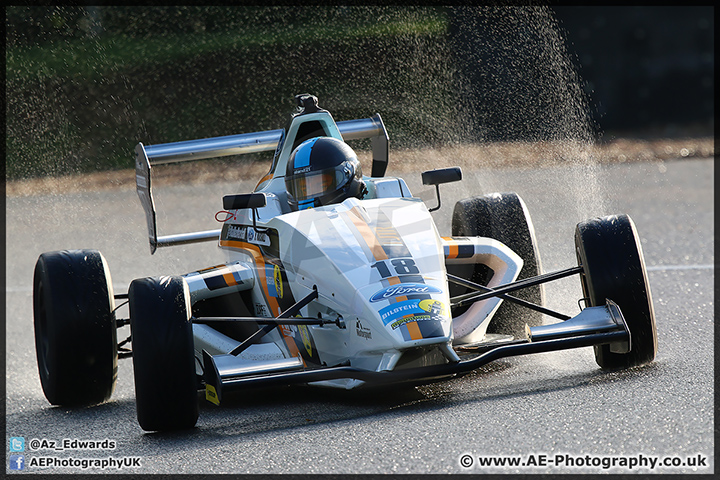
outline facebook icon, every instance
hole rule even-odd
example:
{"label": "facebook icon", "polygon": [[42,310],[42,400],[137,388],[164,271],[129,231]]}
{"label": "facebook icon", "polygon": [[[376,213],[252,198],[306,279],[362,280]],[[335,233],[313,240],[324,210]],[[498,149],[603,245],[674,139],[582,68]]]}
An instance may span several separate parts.
{"label": "facebook icon", "polygon": [[9,465],[11,470],[23,470],[25,465],[25,462],[24,455],[10,455],[9,460]]}

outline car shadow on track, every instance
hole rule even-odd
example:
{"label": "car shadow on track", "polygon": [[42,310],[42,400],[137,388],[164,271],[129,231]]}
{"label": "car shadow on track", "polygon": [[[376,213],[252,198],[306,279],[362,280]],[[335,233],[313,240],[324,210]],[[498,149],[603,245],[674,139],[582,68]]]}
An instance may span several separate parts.
{"label": "car shadow on track", "polygon": [[560,375],[548,382],[525,381],[509,376],[500,384],[489,384],[489,380],[513,368],[513,360],[495,362],[464,376],[420,386],[402,386],[369,388],[346,391],[313,387],[293,387],[273,388],[228,394],[219,408],[202,400],[199,421],[195,433],[207,439],[265,433],[347,421],[380,420],[384,417],[412,416],[474,403],[483,404],[490,402],[499,403],[536,395],[548,395],[580,388],[592,388],[607,383],[626,381],[633,384],[647,375],[658,375],[663,369],[657,364],[620,371],[607,371],[597,370],[581,373]]}
{"label": "car shadow on track", "polygon": [[647,376],[662,375],[667,366],[657,362],[643,367],[614,371],[593,370],[581,373],[563,374],[542,381],[519,379],[511,373],[520,366],[515,359],[494,362],[464,376],[424,385],[380,387],[351,390],[341,390],[308,386],[278,387],[227,393],[221,406],[211,405],[199,392],[200,414],[197,426],[193,429],[167,432],[141,432],[136,422],[135,402],[131,399],[114,400],[98,405],[72,408],[56,407],[31,408],[20,414],[12,414],[7,417],[8,424],[51,424],[57,429],[79,432],[84,429],[95,430],[122,418],[128,433],[132,436],[130,424],[135,426],[144,441],[164,440],[193,438],[212,443],[234,437],[295,430],[313,426],[350,421],[356,422],[375,421],[401,416],[410,419],[414,416],[475,404],[490,407],[502,408],[505,402],[521,401],[525,398],[596,387],[620,381],[627,382],[630,390],[637,382],[644,382]]}
{"label": "car shadow on track", "polygon": [[[222,404],[217,406],[205,401],[203,392],[199,392],[200,414],[197,426],[193,429],[175,432],[148,432],[143,436],[147,439],[174,438],[187,435],[201,437],[203,441],[217,439],[279,431],[344,421],[358,421],[364,418],[375,418],[384,414],[392,415],[405,411],[415,411],[438,394],[432,387],[450,382],[463,382],[461,377],[424,385],[395,385],[379,387],[368,387],[345,390],[313,386],[295,386],[258,388],[246,391],[227,392],[223,397]],[[481,376],[495,374],[512,366],[500,361],[477,369],[473,374]]]}

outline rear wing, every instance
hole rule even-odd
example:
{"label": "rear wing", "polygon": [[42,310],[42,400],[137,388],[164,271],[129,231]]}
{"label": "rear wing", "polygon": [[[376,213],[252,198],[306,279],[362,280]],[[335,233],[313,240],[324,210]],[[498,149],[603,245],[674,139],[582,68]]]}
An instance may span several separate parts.
{"label": "rear wing", "polygon": [[[220,234],[220,229],[162,236],[158,236],[155,207],[151,187],[151,166],[174,163],[275,150],[283,135],[283,129],[266,131],[146,146],[139,142],[135,149],[136,187],[146,217],[151,255],[160,247],[217,240]],[[388,135],[380,115],[377,114],[369,118],[336,122],[336,124],[344,140],[370,138],[373,158],[371,176],[376,177],[384,176],[388,162]]]}

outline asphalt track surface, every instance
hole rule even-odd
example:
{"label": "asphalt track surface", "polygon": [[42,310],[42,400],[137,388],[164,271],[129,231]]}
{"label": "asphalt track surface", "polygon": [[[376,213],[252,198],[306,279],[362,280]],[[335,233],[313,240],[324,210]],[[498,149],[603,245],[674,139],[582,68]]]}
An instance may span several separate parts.
{"label": "asphalt track surface", "polygon": [[[111,400],[103,405],[77,409],[51,407],[43,396],[37,372],[32,323],[32,271],[41,252],[70,248],[101,249],[109,263],[116,292],[124,292],[133,278],[162,274],[180,274],[223,262],[214,243],[163,249],[150,257],[143,214],[134,189],[7,198],[6,415],[6,469],[10,471],[11,437],[25,438],[25,473],[102,473],[101,468],[81,468],[83,459],[137,459],[139,464],[120,470],[110,466],[104,473],[701,473],[714,472],[713,295],[714,282],[713,159],[610,165],[590,168],[569,166],[527,170],[466,171],[463,183],[441,187],[444,208],[435,213],[441,234],[449,233],[449,218],[456,199],[496,191],[516,191],[525,199],[534,221],[545,271],[575,266],[573,235],[575,223],[598,214],[627,213],[635,220],[641,236],[656,310],[659,350],[655,363],[627,371],[603,372],[596,366],[591,347],[499,360],[464,377],[426,386],[377,392],[341,392],[302,387],[268,389],[230,395],[220,408],[202,401],[197,427],[190,431],[163,434],[142,432],[136,420],[131,359],[120,361],[118,385]],[[255,182],[244,184],[171,185],[156,191],[160,232],[169,233],[217,228],[214,218],[223,194],[249,191]],[[575,277],[547,286],[548,305],[571,314],[578,311],[579,281]],[[64,440],[112,440],[116,448],[91,450],[51,449],[49,441],[61,445]],[[404,175],[413,193],[434,207],[434,190],[420,184],[420,174]],[[52,457],[69,464],[39,468],[39,460]],[[481,465],[491,460],[505,465]],[[118,338],[128,335],[124,326]]]}

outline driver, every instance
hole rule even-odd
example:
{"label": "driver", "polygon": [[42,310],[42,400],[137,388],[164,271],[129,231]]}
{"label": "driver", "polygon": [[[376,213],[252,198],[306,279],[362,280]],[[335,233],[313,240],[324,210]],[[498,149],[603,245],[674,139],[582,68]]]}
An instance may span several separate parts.
{"label": "driver", "polygon": [[290,207],[294,211],[332,204],[341,202],[350,197],[363,198],[367,191],[362,175],[361,167],[355,152],[344,142],[331,137],[315,137],[300,144],[291,154],[288,160],[285,181]]}

